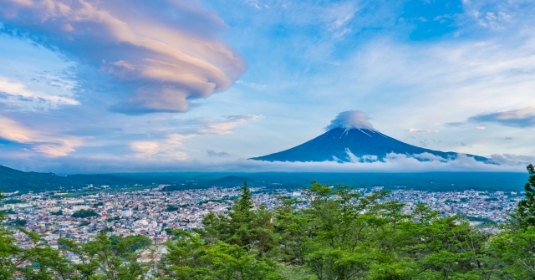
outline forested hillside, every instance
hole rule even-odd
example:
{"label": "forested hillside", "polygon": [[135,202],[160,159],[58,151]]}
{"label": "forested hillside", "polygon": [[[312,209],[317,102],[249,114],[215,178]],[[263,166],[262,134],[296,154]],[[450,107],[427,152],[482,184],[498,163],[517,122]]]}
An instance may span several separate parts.
{"label": "forested hillside", "polygon": [[[143,236],[123,237],[114,236],[112,229],[101,232],[95,240],[85,244],[78,244],[66,239],[59,240],[59,250],[53,249],[35,234],[5,225],[0,233],[0,279],[112,279],[304,279],[338,280],[349,279],[535,279],[535,171],[531,164],[528,168],[530,177],[525,186],[526,196],[518,205],[509,222],[492,233],[472,227],[460,217],[444,217],[423,204],[415,205],[410,212],[404,211],[405,205],[385,199],[387,192],[359,193],[345,186],[332,187],[316,183],[306,190],[306,198],[301,201],[281,198],[281,204],[273,210],[253,205],[248,186],[244,184],[241,195],[235,202],[228,216],[209,214],[204,218],[202,229],[187,231],[168,229],[175,238],[165,245],[165,251],[158,246],[151,246]],[[12,233],[23,231],[31,238],[30,246],[23,248],[16,246]],[[65,255],[76,256],[77,262],[70,261]]]}
{"label": "forested hillside", "polygon": [[110,175],[101,175],[97,174],[93,175],[69,175],[62,176],[51,173],[25,172],[13,169],[0,165],[0,189],[5,192],[21,191],[22,192],[34,191],[55,190],[62,188],[78,188],[87,186],[88,184],[101,185],[108,185],[112,186],[119,185],[132,185],[139,181],[127,178]]}

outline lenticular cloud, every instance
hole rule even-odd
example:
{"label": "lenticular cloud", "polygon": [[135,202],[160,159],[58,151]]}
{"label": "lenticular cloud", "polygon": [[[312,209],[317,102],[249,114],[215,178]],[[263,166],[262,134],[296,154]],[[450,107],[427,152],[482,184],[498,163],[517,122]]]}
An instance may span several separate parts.
{"label": "lenticular cloud", "polygon": [[329,130],[336,128],[342,128],[349,129],[353,128],[364,129],[375,130],[373,126],[369,121],[370,118],[363,112],[359,110],[355,110],[351,111],[347,111],[339,113],[336,118],[331,121],[330,125],[325,128]]}
{"label": "lenticular cloud", "polygon": [[[189,100],[209,97],[212,93],[226,90],[245,70],[246,64],[239,54],[217,39],[218,32],[225,27],[224,22],[215,14],[182,0],[172,1],[118,0],[110,1],[88,0],[3,0],[0,12],[0,19],[3,23],[3,31],[16,35],[24,34],[41,44],[57,50],[70,59],[86,65],[91,65],[111,75],[117,83],[125,85],[131,91],[124,95],[117,96],[121,101],[113,107],[115,111],[132,114],[154,112],[183,112],[189,110]],[[203,23],[192,27],[191,22]]]}

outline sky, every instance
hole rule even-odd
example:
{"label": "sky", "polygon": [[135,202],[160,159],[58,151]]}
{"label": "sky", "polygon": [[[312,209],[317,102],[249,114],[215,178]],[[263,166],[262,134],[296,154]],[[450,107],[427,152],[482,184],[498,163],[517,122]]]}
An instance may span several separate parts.
{"label": "sky", "polygon": [[[0,164],[23,170],[69,173],[142,171],[338,171],[409,171],[450,170],[523,171],[526,162],[535,162],[535,31],[533,25],[535,2],[519,0],[403,1],[239,0],[235,1],[137,0],[0,0]],[[499,161],[502,166],[489,166],[463,159],[453,162],[423,163],[394,154],[388,162],[363,164],[313,163],[271,163],[253,162],[246,159],[291,148],[324,133],[340,112],[356,111],[378,131],[407,143],[431,149],[481,155]]]}

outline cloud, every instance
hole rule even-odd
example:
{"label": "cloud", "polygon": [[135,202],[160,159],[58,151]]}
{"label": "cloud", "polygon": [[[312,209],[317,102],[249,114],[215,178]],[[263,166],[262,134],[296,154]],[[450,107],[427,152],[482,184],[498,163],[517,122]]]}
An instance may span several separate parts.
{"label": "cloud", "polygon": [[463,122],[450,122],[448,123],[444,123],[444,126],[447,127],[461,127],[467,124]]}
{"label": "cloud", "polygon": [[[468,122],[479,123],[495,123],[504,126],[512,127],[529,128],[535,128],[535,106],[531,106],[533,107],[528,107],[514,110],[491,113],[481,114],[468,118]],[[485,128],[483,125],[483,129]]]}
{"label": "cloud", "polygon": [[239,80],[235,83],[241,85],[257,90],[265,90],[267,86],[268,85],[262,84],[260,84]]}
{"label": "cloud", "polygon": [[353,162],[339,163],[335,161],[315,162],[273,162],[229,159],[200,161],[193,159],[180,160],[170,158],[166,161],[149,158],[145,158],[141,161],[134,161],[130,158],[120,157],[109,159],[70,157],[51,160],[45,159],[37,163],[36,158],[22,159],[16,162],[9,161],[3,161],[16,169],[19,165],[30,167],[34,170],[49,171],[59,170],[63,172],[83,172],[87,173],[104,172],[111,170],[115,172],[140,172],[165,171],[222,172],[430,172],[434,171],[447,172],[457,171],[510,172],[525,172],[525,164],[512,160],[506,161],[502,164],[487,164],[479,162],[472,158],[461,154],[455,159],[445,159],[426,154],[419,155],[421,160],[402,154],[392,154],[387,155],[384,161],[378,161],[373,156],[356,158]]}
{"label": "cloud", "polygon": [[0,76],[0,93],[2,93],[7,101],[15,101],[14,99],[30,102],[45,103],[49,104],[50,106],[67,105],[79,105],[80,103],[76,100],[70,97],[63,96],[59,95],[53,95],[45,93],[38,91],[34,91],[27,88],[24,84],[10,80],[5,77]]}
{"label": "cloud", "polygon": [[257,120],[263,118],[263,116],[253,115],[231,115],[229,116],[224,116],[224,120],[220,121],[210,121],[207,126],[198,130],[197,133],[202,134],[212,134],[223,135],[232,133],[233,129],[234,129],[239,125],[244,123],[250,120]]}
{"label": "cloud", "polygon": [[327,10],[327,14],[329,14],[334,20],[327,29],[327,31],[332,33],[333,38],[338,39],[343,37],[348,34],[352,33],[352,28],[348,26],[349,24],[355,16],[357,9],[353,2],[347,2],[345,3],[341,3],[332,7]]}
{"label": "cloud", "polygon": [[347,111],[339,113],[336,118],[331,121],[330,125],[325,128],[329,130],[336,128],[342,128],[349,129],[353,128],[364,129],[375,130],[373,126],[369,121],[370,118],[363,112],[358,110],[351,111]]}
{"label": "cloud", "polygon": [[185,150],[181,141],[184,139],[192,137],[191,135],[170,134],[165,139],[158,141],[134,141],[130,143],[131,150],[135,152],[135,157],[144,159],[149,158],[157,158],[164,161],[180,161],[188,159],[188,155]]}
{"label": "cloud", "polygon": [[[181,120],[177,122],[180,126],[192,126],[187,128],[181,127],[182,133],[168,133],[167,129],[159,133],[155,133],[148,139],[130,141],[129,145],[130,151],[134,152],[133,157],[138,159],[151,160],[159,160],[167,162],[180,161],[184,161],[190,157],[189,152],[198,152],[188,148],[183,144],[183,140],[193,138],[201,137],[207,135],[225,135],[232,134],[235,128],[251,120],[258,120],[263,116],[251,115],[230,115],[223,117],[223,120],[213,120],[201,118],[197,119]],[[208,150],[206,154],[210,157],[226,157],[231,155],[224,152],[216,152],[212,150]]]}
{"label": "cloud", "polygon": [[474,20],[479,26],[493,30],[502,30],[509,24],[513,22],[524,13],[528,12],[533,9],[522,3],[524,1],[509,1],[507,2],[491,0],[472,0],[470,1],[462,1],[466,14]]}
{"label": "cloud", "polygon": [[225,152],[217,152],[213,150],[207,150],[207,155],[210,157],[227,157],[232,156],[229,153]]}
{"label": "cloud", "polygon": [[518,155],[508,154],[494,154],[490,156],[490,159],[495,162],[502,165],[515,165],[526,166],[527,164],[531,164],[535,163],[535,156]]}
{"label": "cloud", "polygon": [[438,132],[438,130],[428,130],[413,128],[411,128],[407,131],[410,133],[431,133],[435,132],[434,133]]}
{"label": "cloud", "polygon": [[49,157],[59,157],[66,156],[75,151],[75,148],[81,146],[83,142],[81,138],[77,137],[67,136],[62,137],[58,136],[52,136],[46,133],[26,128],[17,122],[7,118],[0,116],[0,138],[9,141],[21,144],[25,144],[29,146],[31,151],[34,151],[45,155]]}
{"label": "cloud", "polygon": [[188,110],[191,100],[208,97],[214,93],[226,90],[245,71],[246,65],[240,55],[218,39],[217,35],[225,26],[222,20],[214,13],[198,7],[188,1],[163,1],[123,0],[113,1],[79,0],[70,1],[64,0],[7,0],[2,2],[2,9],[0,13],[4,31],[14,35],[25,35],[38,43],[59,51],[68,58],[85,65],[91,65],[114,77],[115,82],[130,90],[126,95],[116,94],[121,101],[110,108],[115,111],[130,114],[136,114],[154,112],[184,112]]}

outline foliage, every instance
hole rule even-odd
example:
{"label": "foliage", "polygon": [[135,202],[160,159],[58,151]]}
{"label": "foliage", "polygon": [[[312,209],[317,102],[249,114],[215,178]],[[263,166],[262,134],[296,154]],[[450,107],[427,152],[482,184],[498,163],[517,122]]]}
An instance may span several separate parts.
{"label": "foliage", "polygon": [[113,232],[115,230],[111,227],[107,227],[103,228],[101,231],[100,229],[100,233],[104,233],[104,234]]}
{"label": "foliage", "polygon": [[80,259],[80,263],[72,264],[71,267],[77,279],[142,279],[148,270],[148,266],[140,263],[137,260],[139,254],[132,250],[132,245],[138,242],[140,238],[145,239],[147,237],[115,238],[113,240],[104,233],[101,233],[96,236],[95,240],[84,244],[79,244],[67,239],[61,239],[57,242],[61,245],[63,250],[69,251]]}
{"label": "foliage", "polygon": [[527,166],[527,168],[529,174],[529,178],[527,183],[526,183],[524,188],[525,192],[525,198],[519,202],[516,217],[520,226],[524,228],[531,226],[535,226],[535,167],[531,164]]}
{"label": "foliage", "polygon": [[26,226],[27,222],[27,220],[23,219],[18,219],[18,218],[14,220],[13,219],[12,224],[16,226],[22,227]]}
{"label": "foliage", "polygon": [[179,207],[174,205],[167,205],[166,207],[166,211],[171,212],[179,210]]}
{"label": "foliage", "polygon": [[269,260],[264,258],[258,258],[255,253],[237,245],[222,242],[208,243],[202,240],[199,236],[183,231],[177,231],[180,236],[175,242],[168,242],[168,249],[169,251],[160,264],[160,268],[164,274],[169,279],[244,279],[257,280],[266,279],[283,279],[281,275],[277,273],[275,262]]}
{"label": "foliage", "polygon": [[50,212],[51,215],[59,216],[63,215],[63,212],[60,208],[60,210],[53,212],[55,211]]}
{"label": "foliage", "polygon": [[72,214],[73,219],[74,218],[84,218],[100,216],[94,210],[90,209],[81,209],[76,211]]}
{"label": "foliage", "polygon": [[121,219],[119,216],[113,216],[115,217],[110,217],[105,220],[108,222],[117,221]]}
{"label": "foliage", "polygon": [[77,226],[82,227],[87,226],[91,224],[91,222],[87,221],[83,221]]}
{"label": "foliage", "polygon": [[148,248],[152,243],[152,242],[148,237],[141,235],[122,237],[113,235],[109,238],[112,245],[120,251],[127,253],[135,253],[136,251]]}
{"label": "foliage", "polygon": [[16,214],[16,212],[12,209],[6,209],[8,210],[4,210],[0,211],[0,216],[5,215],[12,214]]}
{"label": "foliage", "polygon": [[9,199],[7,200],[3,200],[2,203],[5,204],[11,204],[26,203],[26,201],[25,200],[13,199]]}

